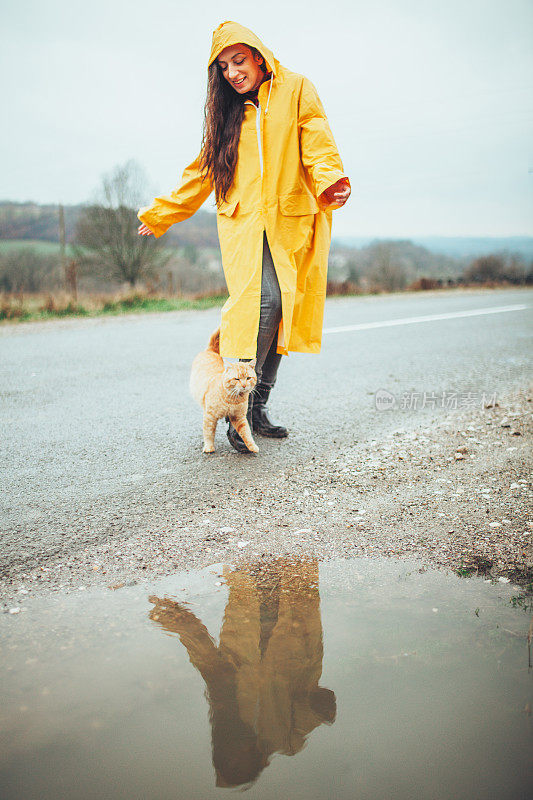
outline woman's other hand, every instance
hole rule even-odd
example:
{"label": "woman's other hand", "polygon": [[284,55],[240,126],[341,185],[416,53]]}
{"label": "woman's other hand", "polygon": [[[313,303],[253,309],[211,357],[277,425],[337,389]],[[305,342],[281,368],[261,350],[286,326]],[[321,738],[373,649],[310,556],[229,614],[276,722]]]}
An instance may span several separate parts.
{"label": "woman's other hand", "polygon": [[351,192],[349,181],[347,178],[341,178],[334,184],[326,189],[322,194],[326,199],[328,203],[334,203],[340,207],[344,205],[350,196]]}
{"label": "woman's other hand", "polygon": [[138,234],[142,236],[153,235],[153,233],[143,222],[138,228]]}

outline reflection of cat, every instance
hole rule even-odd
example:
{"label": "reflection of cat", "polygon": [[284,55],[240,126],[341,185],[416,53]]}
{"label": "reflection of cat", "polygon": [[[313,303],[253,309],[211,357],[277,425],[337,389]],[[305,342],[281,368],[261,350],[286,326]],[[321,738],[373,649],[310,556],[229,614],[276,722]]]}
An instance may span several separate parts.
{"label": "reflection of cat", "polygon": [[212,753],[218,787],[234,787],[252,783],[269,763],[274,752],[294,755],[302,750],[309,734],[319,725],[333,723],[336,715],[336,700],[333,691],[320,686],[323,650],[317,562],[299,562],[279,561],[236,569],[223,568],[229,594],[218,647],[204,625],[187,607],[167,598],[149,597],[154,606],[149,617],[167,631],[178,634],[187,649],[190,660],[205,680],[212,728]]}
{"label": "reflection of cat", "polygon": [[214,437],[218,420],[227,417],[246,445],[249,451],[258,453],[258,448],[254,442],[246,416],[249,395],[257,383],[257,377],[254,369],[256,360],[233,363],[226,366],[219,352],[219,328],[211,336],[207,349],[198,354],[193,361],[190,379],[190,390],[193,397],[203,408],[203,423],[204,453],[214,453]]}

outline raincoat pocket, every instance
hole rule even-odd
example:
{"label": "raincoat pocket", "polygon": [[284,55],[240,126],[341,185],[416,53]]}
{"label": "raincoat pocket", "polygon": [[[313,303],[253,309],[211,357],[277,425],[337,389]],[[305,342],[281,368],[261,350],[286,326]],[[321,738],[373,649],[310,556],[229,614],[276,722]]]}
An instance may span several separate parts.
{"label": "raincoat pocket", "polygon": [[318,204],[314,197],[309,194],[299,193],[280,196],[278,200],[279,208],[282,215],[289,216],[300,216],[316,214],[319,210]]}
{"label": "raincoat pocket", "polygon": [[217,210],[218,214],[229,217],[233,216],[239,204],[238,200],[233,201],[221,203]]}

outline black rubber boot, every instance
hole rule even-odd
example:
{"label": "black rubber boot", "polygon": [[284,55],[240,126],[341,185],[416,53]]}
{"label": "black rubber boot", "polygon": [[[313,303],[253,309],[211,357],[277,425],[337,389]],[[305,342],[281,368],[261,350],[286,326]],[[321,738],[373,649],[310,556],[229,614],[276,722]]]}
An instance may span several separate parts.
{"label": "black rubber boot", "polygon": [[289,435],[287,430],[284,426],[275,425],[269,420],[266,409],[266,405],[271,389],[272,388],[259,384],[254,391],[254,397],[252,411],[252,431],[266,437],[275,438],[285,438]]}
{"label": "black rubber boot", "polygon": [[[248,453],[250,452],[243,440],[231,423],[227,416],[225,421],[229,422],[227,433],[227,437],[230,443],[235,450],[240,453]],[[252,419],[253,397],[251,392],[249,396],[247,415],[246,415],[251,431],[252,429]]]}

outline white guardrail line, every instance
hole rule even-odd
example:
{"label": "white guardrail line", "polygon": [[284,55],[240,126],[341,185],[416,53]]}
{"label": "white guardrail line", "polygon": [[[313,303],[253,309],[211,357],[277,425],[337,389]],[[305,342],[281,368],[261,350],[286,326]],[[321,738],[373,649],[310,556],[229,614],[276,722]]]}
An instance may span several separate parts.
{"label": "white guardrail line", "polygon": [[323,334],[331,334],[370,329],[428,322],[458,318],[525,310],[529,308],[529,305],[521,304],[513,305],[446,313],[379,321],[327,328],[323,329]]}

